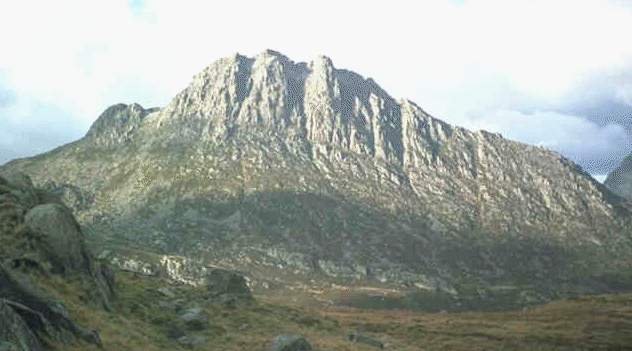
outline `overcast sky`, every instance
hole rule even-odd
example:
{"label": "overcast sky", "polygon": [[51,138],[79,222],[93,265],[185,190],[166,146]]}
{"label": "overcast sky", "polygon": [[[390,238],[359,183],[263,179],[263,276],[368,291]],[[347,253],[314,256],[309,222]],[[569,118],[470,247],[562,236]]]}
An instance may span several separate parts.
{"label": "overcast sky", "polygon": [[511,1],[507,0],[383,1],[212,1],[113,0],[101,1],[0,1],[0,164],[16,157],[30,156],[81,137],[107,105],[137,102],[146,107],[163,106],[188,83],[192,76],[214,60],[237,52],[252,56],[268,48],[280,51],[295,61],[308,61],[320,53],[331,57],[336,67],[352,70],[375,80],[395,98],[409,98],[437,117],[461,126],[498,132],[509,138],[554,149],[572,159],[596,176],[607,174],[632,148],[632,4],[625,1]]}

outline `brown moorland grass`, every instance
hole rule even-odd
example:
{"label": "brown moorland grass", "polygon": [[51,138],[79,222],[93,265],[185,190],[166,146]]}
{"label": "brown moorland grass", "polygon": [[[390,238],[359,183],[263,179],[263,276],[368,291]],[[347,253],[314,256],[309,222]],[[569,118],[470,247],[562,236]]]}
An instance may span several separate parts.
{"label": "brown moorland grass", "polygon": [[[281,333],[297,333],[306,336],[316,350],[339,351],[376,350],[372,347],[348,342],[345,337],[349,331],[355,330],[384,342],[388,350],[632,350],[632,294],[588,296],[559,301],[518,311],[494,312],[427,313],[396,310],[366,310],[338,307],[319,308],[297,304],[284,303],[279,299],[259,297],[256,302],[235,307],[203,303],[205,290],[181,286],[170,286],[179,299],[190,305],[201,305],[210,315],[210,328],[199,333],[209,340],[197,350],[254,351],[267,350],[272,339]],[[48,283],[65,302],[73,317],[83,326],[99,330],[104,343],[102,351],[135,350],[185,350],[177,342],[167,337],[168,326],[176,317],[176,313],[159,306],[158,301],[165,298],[156,291],[168,283],[158,278],[138,277],[128,273],[118,273],[118,294],[113,313],[84,305],[74,286],[58,279]],[[59,346],[57,350],[100,350],[94,346],[78,344],[73,346]]]}

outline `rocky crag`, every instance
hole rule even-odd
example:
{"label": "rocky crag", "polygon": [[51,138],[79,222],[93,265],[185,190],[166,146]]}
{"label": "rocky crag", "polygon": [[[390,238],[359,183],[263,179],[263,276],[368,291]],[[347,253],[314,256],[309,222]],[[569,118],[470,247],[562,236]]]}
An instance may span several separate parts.
{"label": "rocky crag", "polygon": [[164,257],[178,257],[179,262],[194,262],[185,269],[192,273],[212,264],[247,271],[254,287],[323,285],[376,286],[405,290],[412,296],[439,293],[457,304],[470,297],[478,301],[500,295],[524,304],[568,293],[611,291],[630,288],[632,237],[629,205],[570,161],[552,151],[507,140],[497,134],[469,131],[435,119],[411,101],[394,99],[369,78],[335,67],[328,57],[318,57],[308,63],[297,63],[274,51],[266,51],[253,58],[236,55],[216,61],[194,77],[192,83],[161,109],[145,109],[138,104],[110,106],[97,120],[84,138],[36,157],[12,161],[1,168],[30,173],[35,183],[59,194],[72,209],[94,244],[107,250],[104,256],[148,269],[175,271]]}

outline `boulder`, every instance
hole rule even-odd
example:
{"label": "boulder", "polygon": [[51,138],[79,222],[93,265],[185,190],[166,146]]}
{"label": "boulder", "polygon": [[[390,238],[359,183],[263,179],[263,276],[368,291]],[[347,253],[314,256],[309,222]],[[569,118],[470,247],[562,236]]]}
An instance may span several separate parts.
{"label": "boulder", "polygon": [[209,317],[207,312],[200,308],[197,307],[184,310],[179,316],[179,320],[183,323],[186,328],[190,330],[203,330],[208,328],[209,324]]}
{"label": "boulder", "polygon": [[167,287],[162,287],[156,290],[165,297],[170,298],[175,298],[176,296],[176,295],[172,290]]}
{"label": "boulder", "polygon": [[17,171],[12,171],[4,170],[0,172],[0,184],[4,185],[8,184],[15,188],[24,189],[22,190],[29,189],[33,189],[34,187],[32,180],[29,176],[21,172]]}
{"label": "boulder", "polygon": [[312,347],[308,341],[303,337],[299,335],[281,335],[276,337],[273,341],[271,346],[270,351],[312,351]]}
{"label": "boulder", "polygon": [[208,273],[207,280],[207,286],[211,297],[218,297],[225,296],[249,299],[253,297],[244,276],[232,271],[221,269],[213,269]]}
{"label": "boulder", "polygon": [[45,204],[34,207],[26,214],[25,221],[26,226],[34,233],[38,236],[39,246],[40,250],[52,264],[54,272],[59,273],[67,273],[79,271],[89,272],[89,259],[82,234],[79,225],[74,218],[71,212],[65,207],[59,204]]}
{"label": "boulder", "polygon": [[187,335],[181,337],[177,339],[177,342],[184,347],[189,349],[193,349],[198,348],[207,344],[208,340],[206,337],[199,335]]}
{"label": "boulder", "polygon": [[0,172],[0,185],[5,189],[21,203],[27,209],[35,206],[38,202],[38,197],[30,177],[23,173],[16,171],[8,171],[4,170]]}
{"label": "boulder", "polygon": [[384,344],[380,341],[376,339],[370,337],[359,333],[354,331],[354,332],[349,333],[347,337],[349,341],[350,341],[354,343],[358,343],[382,349],[384,348]]}
{"label": "boulder", "polygon": [[33,207],[26,215],[24,221],[28,232],[34,239],[36,253],[46,262],[52,273],[65,275],[74,274],[81,275],[87,292],[90,297],[90,301],[110,309],[110,300],[114,293],[114,275],[107,265],[102,265],[96,261],[86,247],[84,237],[79,225],[69,209],[61,204],[44,204]]}

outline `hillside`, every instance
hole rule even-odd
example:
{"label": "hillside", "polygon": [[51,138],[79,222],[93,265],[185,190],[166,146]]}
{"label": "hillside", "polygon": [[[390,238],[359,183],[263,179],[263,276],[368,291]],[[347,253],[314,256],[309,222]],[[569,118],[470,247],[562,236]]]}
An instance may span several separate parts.
{"label": "hillside", "polygon": [[618,168],[614,170],[609,174],[604,183],[611,191],[629,200],[632,200],[632,155],[624,159]]}

